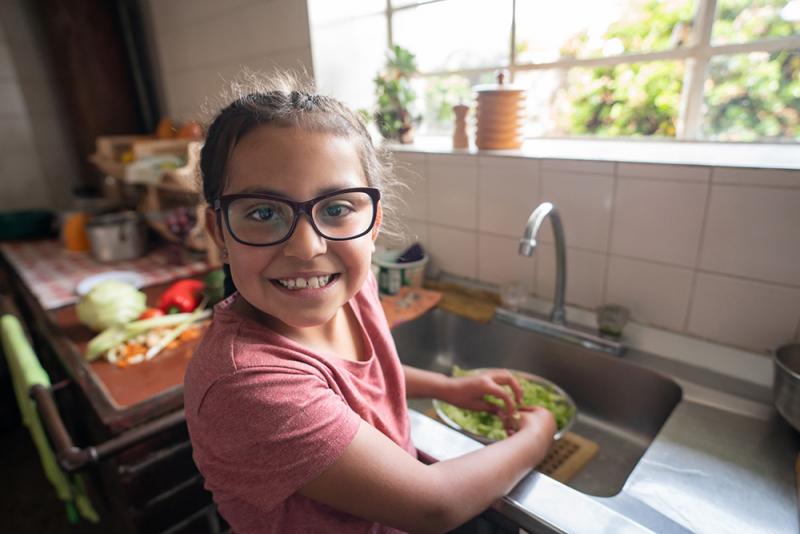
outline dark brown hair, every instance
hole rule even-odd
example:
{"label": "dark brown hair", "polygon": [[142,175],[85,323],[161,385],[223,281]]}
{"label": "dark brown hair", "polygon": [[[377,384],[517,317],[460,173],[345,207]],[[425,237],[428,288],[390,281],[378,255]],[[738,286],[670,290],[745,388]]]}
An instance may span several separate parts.
{"label": "dark brown hair", "polygon": [[396,219],[392,215],[398,182],[393,178],[391,160],[388,150],[373,143],[371,136],[361,117],[335,98],[316,94],[312,84],[300,81],[300,75],[284,72],[277,72],[267,77],[248,71],[243,73],[238,81],[232,83],[227,97],[223,97],[227,104],[216,114],[207,130],[205,143],[201,151],[200,168],[204,198],[211,205],[219,197],[225,186],[227,164],[238,141],[254,128],[264,125],[300,128],[307,131],[328,133],[350,139],[355,143],[363,169],[369,185],[381,190],[381,202],[384,213],[383,233],[398,237],[399,231],[391,229],[386,231],[388,222],[390,229]]}

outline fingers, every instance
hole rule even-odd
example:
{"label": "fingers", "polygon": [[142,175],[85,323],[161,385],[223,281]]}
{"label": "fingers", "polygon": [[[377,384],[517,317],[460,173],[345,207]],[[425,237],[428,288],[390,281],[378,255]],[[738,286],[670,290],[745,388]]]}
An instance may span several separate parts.
{"label": "fingers", "polygon": [[509,436],[519,430],[520,422],[520,416],[518,412],[514,412],[513,414],[508,414],[501,411],[496,414],[501,420],[505,429]]}
{"label": "fingers", "polygon": [[512,390],[518,406],[522,406],[523,400],[523,391],[517,380],[512,373],[507,370],[494,370],[487,373],[496,383],[509,386]]}
{"label": "fingers", "polygon": [[[516,410],[516,404],[505,388],[503,388],[501,384],[497,382],[491,377],[487,377],[485,384],[486,389],[488,394],[492,395],[501,399],[504,404],[504,410],[509,414],[513,414]],[[498,407],[489,403],[486,404],[499,411]]]}

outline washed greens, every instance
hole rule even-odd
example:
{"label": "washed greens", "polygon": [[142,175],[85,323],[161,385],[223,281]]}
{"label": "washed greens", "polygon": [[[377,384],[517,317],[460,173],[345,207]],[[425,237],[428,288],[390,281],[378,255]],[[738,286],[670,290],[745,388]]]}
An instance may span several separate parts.
{"label": "washed greens", "polygon": [[[575,409],[568,400],[549,384],[537,382],[515,373],[515,377],[521,386],[523,394],[522,406],[541,406],[547,408],[554,416],[558,429],[561,430],[573,418]],[[492,440],[498,440],[505,439],[508,435],[501,418],[492,412],[467,410],[440,401],[439,405],[442,412],[452,421],[468,432],[482,436]],[[487,394],[484,400],[501,408],[505,407],[504,402],[499,398]],[[474,370],[470,371],[464,370],[456,366],[453,370],[453,376],[464,376],[480,372]],[[509,386],[502,386],[513,396],[513,392]]]}

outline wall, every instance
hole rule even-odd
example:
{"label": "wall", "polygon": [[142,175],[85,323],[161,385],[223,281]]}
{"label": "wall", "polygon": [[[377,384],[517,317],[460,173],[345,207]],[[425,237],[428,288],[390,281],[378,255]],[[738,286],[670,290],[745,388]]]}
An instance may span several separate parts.
{"label": "wall", "polygon": [[405,198],[404,218],[410,230],[430,251],[433,262],[444,271],[493,284],[522,281],[537,295],[550,299],[553,293],[555,264],[553,240],[549,224],[532,259],[517,255],[517,245],[529,213],[540,201],[552,201],[562,213],[568,250],[567,303],[590,310],[604,303],[619,303],[629,307],[636,322],[761,353],[800,336],[800,171],[768,170],[698,166],[660,165],[488,156],[397,152],[398,174],[410,186]]}
{"label": "wall", "polygon": [[[554,251],[549,226],[533,259],[517,255],[517,241],[531,209],[540,201],[552,200],[563,213],[568,247],[567,303],[590,310],[607,301],[629,306],[636,322],[761,353],[787,340],[800,338],[800,182],[800,172],[679,165],[649,165],[607,162],[401,152],[399,174],[410,185],[403,214],[412,232],[427,246],[435,263],[444,271],[494,284],[523,280],[535,294],[550,298],[554,280]],[[260,69],[303,66],[311,73],[311,50],[306,2],[288,0],[215,2],[211,0],[162,2],[148,1],[153,41],[162,80],[164,108],[174,119],[198,118],[205,100],[213,96],[244,66]]]}
{"label": "wall", "polygon": [[268,72],[275,68],[304,69],[312,75],[311,50],[306,2],[294,0],[184,0],[166,1],[150,0],[144,7],[149,13],[149,23],[158,64],[160,68],[162,108],[168,116],[180,120],[204,118],[201,109],[206,101],[215,97],[225,86],[225,80],[230,80],[244,67]]}
{"label": "wall", "polygon": [[71,198],[70,193],[78,178],[78,170],[69,140],[69,132],[63,117],[42,34],[31,11],[34,6],[21,0],[5,0],[0,3],[0,177],[0,209],[5,210],[36,208],[66,208]]}

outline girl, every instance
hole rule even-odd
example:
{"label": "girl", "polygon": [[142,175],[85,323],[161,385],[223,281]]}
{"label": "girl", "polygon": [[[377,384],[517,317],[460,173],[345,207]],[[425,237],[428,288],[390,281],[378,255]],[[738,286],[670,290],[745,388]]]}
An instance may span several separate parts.
{"label": "girl", "polygon": [[454,378],[401,365],[378,299],[376,282],[370,271],[371,254],[391,197],[389,175],[360,118],[334,99],[291,88],[285,76],[281,87],[262,88],[234,99],[211,123],[201,157],[203,188],[208,205],[206,224],[221,252],[237,291],[216,306],[213,323],[195,353],[185,375],[185,410],[196,462],[221,513],[235,532],[443,532],[466,522],[510,490],[547,452],[556,428],[552,415],[542,408],[520,414],[517,431],[507,439],[459,458],[430,465],[420,462],[410,439],[405,397],[437,398],[469,409],[492,409],[482,398],[489,393],[503,399],[511,411],[512,399],[502,386],[509,385],[520,400],[520,387],[508,372],[495,371],[479,376]]}

